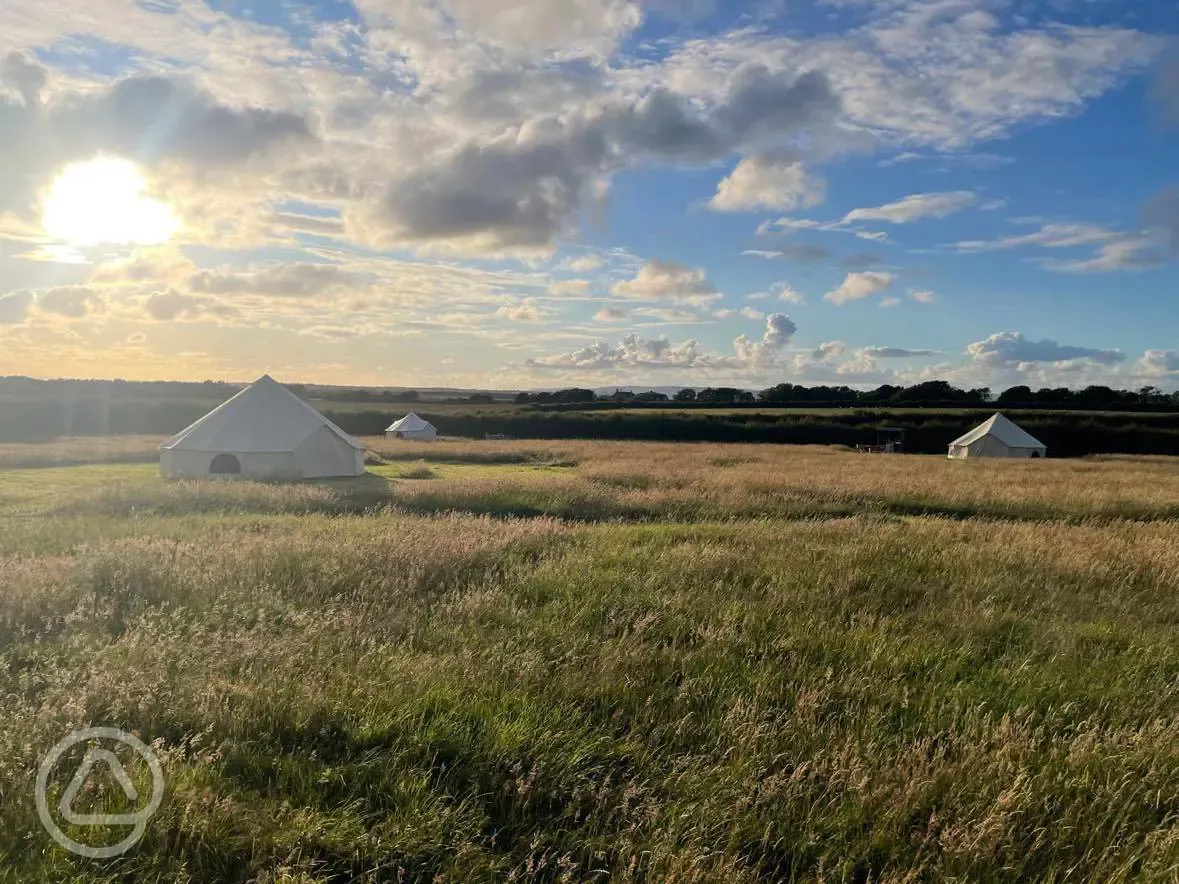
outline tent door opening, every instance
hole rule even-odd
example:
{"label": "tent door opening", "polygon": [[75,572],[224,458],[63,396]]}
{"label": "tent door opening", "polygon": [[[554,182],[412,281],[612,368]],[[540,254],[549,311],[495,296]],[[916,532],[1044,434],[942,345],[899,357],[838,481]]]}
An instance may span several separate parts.
{"label": "tent door opening", "polygon": [[210,464],[209,473],[213,475],[237,475],[241,473],[241,463],[237,456],[231,454],[223,453],[215,456]]}

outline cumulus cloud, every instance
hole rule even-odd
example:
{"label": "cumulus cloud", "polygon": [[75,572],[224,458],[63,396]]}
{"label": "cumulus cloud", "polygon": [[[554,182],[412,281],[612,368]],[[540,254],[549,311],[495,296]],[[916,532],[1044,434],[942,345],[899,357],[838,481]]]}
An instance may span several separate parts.
{"label": "cumulus cloud", "polygon": [[846,345],[841,341],[831,341],[829,342],[823,342],[815,349],[811,355],[814,360],[821,361],[831,361],[839,358],[846,351]]}
{"label": "cumulus cloud", "polygon": [[571,352],[529,359],[526,365],[540,369],[587,372],[652,368],[697,369],[706,371],[759,369],[773,365],[776,356],[790,341],[798,329],[796,325],[786,314],[775,313],[765,317],[765,328],[760,339],[754,341],[742,334],[733,341],[734,354],[729,356],[705,352],[694,339],[675,344],[665,337],[646,338],[633,334],[623,337],[616,346],[600,340]]}
{"label": "cumulus cloud", "polygon": [[538,306],[535,298],[523,298],[512,303],[499,306],[495,315],[518,322],[539,322],[543,317],[543,312]]}
{"label": "cumulus cloud", "polygon": [[1169,349],[1154,349],[1146,351],[1135,367],[1137,372],[1143,375],[1160,378],[1179,375],[1179,350]]}
{"label": "cumulus cloud", "polygon": [[390,184],[382,196],[349,214],[350,229],[379,244],[406,244],[477,253],[549,252],[558,236],[569,232],[572,221],[595,187],[600,187],[612,172],[648,158],[668,162],[708,163],[760,138],[783,138],[813,126],[829,124],[840,102],[822,73],[810,72],[797,76],[771,72],[751,64],[736,75],[728,91],[717,104],[701,113],[675,93],[659,87],[632,101],[615,100],[568,115],[536,119],[487,141],[469,142],[441,155],[433,162]]}
{"label": "cumulus cloud", "polygon": [[760,340],[756,341],[751,340],[745,335],[738,336],[734,341],[735,360],[738,364],[748,366],[758,366],[772,359],[775,353],[787,345],[797,331],[797,325],[788,315],[780,313],[775,313],[765,317],[766,327]]}
{"label": "cumulus cloud", "polygon": [[855,301],[863,300],[891,287],[894,281],[893,275],[885,272],[866,271],[862,272],[849,273],[838,288],[828,292],[822,297],[826,300],[837,305],[841,305]]}
{"label": "cumulus cloud", "polygon": [[762,209],[792,210],[800,207],[807,208],[819,205],[825,197],[825,181],[809,174],[803,163],[795,158],[759,155],[741,160],[731,173],[718,184],[717,191],[709,204],[714,210],[726,212],[752,211]]}
{"label": "cumulus cloud", "polygon": [[1025,364],[1066,362],[1072,360],[1084,360],[1107,366],[1115,365],[1125,361],[1125,354],[1119,350],[1098,349],[1060,344],[1050,339],[1035,341],[1027,339],[1021,332],[1008,331],[991,335],[984,340],[970,344],[965,352],[977,363],[990,367],[999,367]]}
{"label": "cumulus cloud", "polygon": [[704,270],[699,268],[689,268],[672,261],[652,260],[641,267],[636,276],[632,279],[616,283],[611,289],[614,294],[622,297],[639,300],[669,300],[679,303],[703,305],[715,300],[721,296],[718,290],[708,279]]}
{"label": "cumulus cloud", "polygon": [[910,290],[909,296],[912,300],[922,304],[930,304],[934,303],[938,300],[938,296],[933,290]]}
{"label": "cumulus cloud", "polygon": [[632,334],[623,337],[616,347],[602,340],[569,353],[530,359],[528,365],[539,368],[593,370],[616,368],[689,368],[701,364],[702,357],[696,341],[690,340],[674,345],[665,337],[645,338]]}
{"label": "cumulus cloud", "polygon": [[854,209],[844,216],[843,223],[847,224],[863,220],[883,221],[895,224],[905,224],[925,218],[942,218],[968,207],[976,202],[977,196],[973,191],[954,191],[956,192],[913,194],[895,202],[875,207]]}

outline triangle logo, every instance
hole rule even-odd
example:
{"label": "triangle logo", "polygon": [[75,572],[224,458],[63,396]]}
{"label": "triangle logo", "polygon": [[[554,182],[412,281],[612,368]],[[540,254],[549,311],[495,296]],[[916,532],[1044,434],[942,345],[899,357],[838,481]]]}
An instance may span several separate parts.
{"label": "triangle logo", "polygon": [[59,806],[59,810],[63,819],[68,823],[87,826],[98,825],[133,825],[137,822],[138,814],[100,814],[80,813],[74,812],[74,803],[90,776],[95,767],[101,763],[106,765],[111,775],[121,788],[129,803],[135,804],[140,796],[122,763],[113,751],[103,748],[91,748],[86,754],[76,773],[63,793]]}

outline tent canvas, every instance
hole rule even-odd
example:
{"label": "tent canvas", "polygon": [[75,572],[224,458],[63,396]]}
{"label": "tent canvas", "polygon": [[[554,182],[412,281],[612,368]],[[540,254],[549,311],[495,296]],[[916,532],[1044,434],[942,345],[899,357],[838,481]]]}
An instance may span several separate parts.
{"label": "tent canvas", "polygon": [[167,478],[188,478],[209,477],[253,479],[303,479],[361,475],[364,471],[364,446],[278,382],[265,375],[161,445],[161,474]]}
{"label": "tent canvas", "polygon": [[412,412],[391,424],[386,430],[386,437],[390,438],[426,441],[434,441],[437,437],[437,430],[432,424]]}
{"label": "tent canvas", "polygon": [[989,419],[949,444],[948,457],[955,459],[982,457],[1034,458],[1046,456],[1046,446],[999,412]]}

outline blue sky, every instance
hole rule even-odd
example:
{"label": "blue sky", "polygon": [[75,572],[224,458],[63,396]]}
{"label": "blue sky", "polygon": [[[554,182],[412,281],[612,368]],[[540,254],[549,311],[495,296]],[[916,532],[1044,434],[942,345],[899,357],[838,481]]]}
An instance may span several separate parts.
{"label": "blue sky", "polygon": [[0,374],[246,380],[267,371],[287,381],[484,387],[637,384],[907,383],[937,377],[965,386],[1179,385],[1179,11],[1172,2],[1096,0],[749,0],[324,0],[11,0],[0,11]]}

